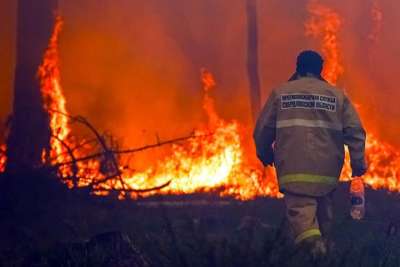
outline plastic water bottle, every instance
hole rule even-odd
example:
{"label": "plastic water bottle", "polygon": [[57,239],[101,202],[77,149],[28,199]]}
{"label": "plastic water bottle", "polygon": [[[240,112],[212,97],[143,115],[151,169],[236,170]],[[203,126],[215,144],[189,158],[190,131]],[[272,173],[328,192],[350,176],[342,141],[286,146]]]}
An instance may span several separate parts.
{"label": "plastic water bottle", "polygon": [[356,220],[360,220],[364,217],[365,213],[365,195],[364,184],[361,178],[359,177],[355,177],[351,182],[350,188],[351,202],[351,208],[350,213],[352,218]]}

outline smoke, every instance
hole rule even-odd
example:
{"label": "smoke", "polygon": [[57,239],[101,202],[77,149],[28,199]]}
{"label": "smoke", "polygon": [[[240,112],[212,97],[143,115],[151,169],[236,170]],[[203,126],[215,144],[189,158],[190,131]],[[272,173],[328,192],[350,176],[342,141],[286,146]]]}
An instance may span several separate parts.
{"label": "smoke", "polygon": [[[61,67],[62,83],[67,99],[67,107],[72,114],[80,114],[88,118],[98,128],[108,130],[123,140],[125,145],[134,146],[154,142],[156,133],[163,139],[187,134],[206,118],[202,110],[202,92],[200,80],[200,69],[204,67],[211,71],[216,78],[217,86],[213,94],[219,114],[226,119],[235,118],[250,126],[250,115],[248,85],[245,66],[246,58],[246,23],[245,0],[147,0],[83,0],[78,2],[63,0],[59,5],[66,24],[61,39]],[[400,129],[400,109],[397,102],[400,92],[397,87],[399,28],[399,3],[387,0],[354,0],[348,1],[320,0],[323,4],[329,6],[343,17],[343,25],[340,35],[345,67],[345,72],[339,83],[359,106],[364,123],[383,138],[393,143],[400,144],[396,137]],[[300,50],[311,48],[320,50],[320,44],[304,34],[304,22],[308,19],[307,0],[294,1],[284,0],[258,0],[260,42],[260,70],[264,101],[271,89],[286,80],[294,70],[295,58]],[[14,62],[16,1],[10,0],[0,2],[0,89],[1,95],[0,116],[3,120],[10,112]],[[374,16],[378,7],[382,15],[379,21]]]}

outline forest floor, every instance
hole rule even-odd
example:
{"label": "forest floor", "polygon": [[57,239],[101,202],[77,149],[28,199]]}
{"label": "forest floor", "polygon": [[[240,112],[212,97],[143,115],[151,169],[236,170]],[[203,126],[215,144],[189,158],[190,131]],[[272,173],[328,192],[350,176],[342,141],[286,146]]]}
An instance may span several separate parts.
{"label": "forest floor", "polygon": [[212,194],[159,197],[135,201],[91,196],[86,192],[70,190],[51,179],[39,175],[30,177],[2,177],[0,187],[2,191],[0,202],[0,266],[172,266],[177,267],[200,266],[341,266],[400,266],[400,195],[380,191],[366,190],[367,216],[361,221],[353,221],[349,215],[349,205],[348,184],[341,184],[335,194],[335,218],[332,235],[334,246],[327,257],[315,261],[306,252],[293,247],[285,234],[284,205],[283,200],[263,198],[245,202],[226,198],[222,199]]}

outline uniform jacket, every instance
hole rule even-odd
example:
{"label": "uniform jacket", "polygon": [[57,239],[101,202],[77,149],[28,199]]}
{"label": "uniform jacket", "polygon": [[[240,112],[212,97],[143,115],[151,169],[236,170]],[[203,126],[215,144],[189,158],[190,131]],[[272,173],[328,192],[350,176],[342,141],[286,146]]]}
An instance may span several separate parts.
{"label": "uniform jacket", "polygon": [[304,77],[292,80],[273,90],[266,103],[257,122],[254,135],[258,158],[265,163],[274,155],[274,162],[277,172],[280,188],[282,192],[286,190],[296,193],[312,195],[324,195],[335,188],[343,166],[344,158],[344,145],[348,146],[350,154],[352,169],[366,169],[365,156],[365,146],[366,134],[355,108],[343,91],[318,78],[308,77]]}

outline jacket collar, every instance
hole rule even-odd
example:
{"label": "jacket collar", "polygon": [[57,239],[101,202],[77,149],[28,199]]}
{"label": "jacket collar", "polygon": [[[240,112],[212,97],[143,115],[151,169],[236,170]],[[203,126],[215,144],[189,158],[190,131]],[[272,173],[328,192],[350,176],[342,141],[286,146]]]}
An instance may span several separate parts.
{"label": "jacket collar", "polygon": [[312,78],[316,79],[326,82],[328,82],[320,75],[317,76],[310,73],[306,73],[308,74],[305,76],[303,76],[299,74],[296,71],[289,79],[288,81],[293,81],[298,80],[304,78]]}

